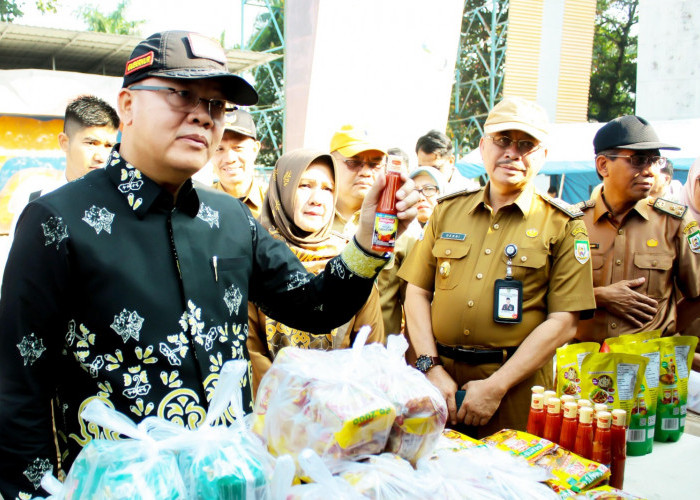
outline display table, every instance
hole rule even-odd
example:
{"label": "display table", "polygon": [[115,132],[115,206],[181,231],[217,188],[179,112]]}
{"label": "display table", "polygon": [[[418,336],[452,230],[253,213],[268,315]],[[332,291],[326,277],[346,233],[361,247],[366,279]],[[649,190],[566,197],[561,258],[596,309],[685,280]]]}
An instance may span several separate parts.
{"label": "display table", "polygon": [[654,442],[652,453],[641,457],[628,457],[626,463],[624,490],[632,494],[651,500],[671,499],[678,500],[699,498],[698,488],[700,469],[700,437],[685,432],[677,443],[666,443]]}

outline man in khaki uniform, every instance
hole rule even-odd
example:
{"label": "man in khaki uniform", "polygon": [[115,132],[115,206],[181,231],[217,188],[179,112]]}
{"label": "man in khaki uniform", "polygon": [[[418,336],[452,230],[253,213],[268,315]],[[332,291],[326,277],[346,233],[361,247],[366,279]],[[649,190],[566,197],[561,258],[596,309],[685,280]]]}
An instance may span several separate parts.
{"label": "man in khaki uniform", "polygon": [[[441,391],[446,400],[451,423],[480,426],[467,431],[481,437],[506,427],[525,430],[532,384],[552,386],[552,359],[555,349],[573,338],[581,311],[591,313],[595,306],[586,230],[576,211],[561,202],[535,192],[533,179],[545,161],[548,121],[545,110],[536,104],[520,98],[506,98],[489,113],[480,144],[480,151],[490,180],[484,188],[447,195],[440,200],[426,228],[423,240],[416,245],[398,273],[408,282],[405,308],[408,333],[418,358],[416,364]],[[513,283],[522,282],[522,290],[513,313],[499,314],[506,296],[517,298],[507,289],[494,301],[495,280],[506,278],[508,257],[503,252],[514,244],[518,250],[511,259]],[[456,408],[455,393],[459,389],[467,390],[461,408]],[[514,316],[521,319],[519,323],[496,322],[496,318],[508,317],[512,321]]]}
{"label": "man in khaki uniform", "polygon": [[259,216],[266,191],[266,187],[255,179],[255,163],[261,144],[257,139],[255,123],[251,115],[245,111],[237,109],[234,111],[226,114],[226,118],[224,135],[218,147],[211,160],[214,167],[214,173],[218,179],[212,186],[216,189],[225,192],[239,199],[246,204],[255,218]]}
{"label": "man in khaki uniform", "polygon": [[386,158],[386,150],[370,141],[367,133],[351,125],[344,125],[331,137],[330,152],[335,161],[338,192],[333,230],[348,237],[353,237],[358,229],[360,209],[366,195],[385,166]]}
{"label": "man in khaki uniform", "polygon": [[597,173],[603,178],[603,188],[591,200],[578,204],[585,214],[583,219],[589,232],[597,309],[593,320],[579,322],[576,339],[602,342],[605,338],[661,328],[665,336],[676,333],[676,284],[686,299],[696,299],[700,294],[700,233],[697,222],[687,215],[685,206],[664,199],[649,197],[655,178],[655,169],[662,169],[666,160],[658,155],[660,149],[679,149],[660,142],[651,125],[645,119],[635,116],[624,116],[611,121],[600,129],[594,139]]}

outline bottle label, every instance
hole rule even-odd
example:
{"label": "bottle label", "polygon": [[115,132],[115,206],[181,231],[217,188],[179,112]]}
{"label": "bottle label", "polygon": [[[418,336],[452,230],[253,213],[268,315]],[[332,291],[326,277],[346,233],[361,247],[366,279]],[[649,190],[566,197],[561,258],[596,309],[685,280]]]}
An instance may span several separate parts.
{"label": "bottle label", "polygon": [[372,245],[372,249],[380,251],[390,251],[394,249],[398,225],[398,220],[397,215],[381,213],[376,213],[375,224]]}

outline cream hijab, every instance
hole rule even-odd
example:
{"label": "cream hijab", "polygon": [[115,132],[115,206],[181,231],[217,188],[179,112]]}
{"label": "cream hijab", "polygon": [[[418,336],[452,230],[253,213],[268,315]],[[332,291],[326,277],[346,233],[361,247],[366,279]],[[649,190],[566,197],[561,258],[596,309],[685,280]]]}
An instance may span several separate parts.
{"label": "cream hijab", "polygon": [[688,206],[688,212],[696,221],[700,222],[700,206],[696,205],[695,202],[697,193],[700,188],[698,185],[698,178],[700,178],[700,157],[693,164],[688,172],[688,176],[680,195],[680,202]]}

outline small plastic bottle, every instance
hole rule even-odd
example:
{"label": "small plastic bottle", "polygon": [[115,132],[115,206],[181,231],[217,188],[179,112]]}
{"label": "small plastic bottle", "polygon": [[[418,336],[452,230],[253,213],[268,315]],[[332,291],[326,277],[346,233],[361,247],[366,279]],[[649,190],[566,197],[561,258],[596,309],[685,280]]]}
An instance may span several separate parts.
{"label": "small plastic bottle", "polygon": [[592,407],[584,406],[579,409],[579,420],[574,447],[574,453],[584,458],[592,459],[593,438],[592,415],[593,411]]}
{"label": "small plastic bottle", "polygon": [[544,407],[543,403],[544,395],[540,393],[533,393],[531,397],[531,404],[528,418],[526,431],[531,434],[542,438],[544,429],[545,417]]}
{"label": "small plastic bottle", "polygon": [[612,459],[611,450],[611,423],[612,417],[610,412],[606,411],[600,411],[597,415],[597,426],[593,443],[593,449],[592,460],[599,463],[610,467]]}
{"label": "small plastic bottle", "polygon": [[590,400],[581,398],[583,399],[579,399],[577,402],[579,409],[583,407],[583,406],[592,407],[592,404]]}
{"label": "small plastic bottle", "polygon": [[543,394],[544,392],[544,388],[543,386],[535,385],[536,386],[532,386],[531,390],[533,394],[535,393],[539,394]]}
{"label": "small plastic bottle", "polygon": [[578,405],[574,402],[567,402],[564,406],[564,416],[562,422],[561,432],[559,442],[560,446],[568,450],[573,451],[576,439],[578,423],[577,418]]}
{"label": "small plastic bottle", "polygon": [[575,397],[572,395],[564,395],[560,398],[562,406],[562,410],[564,410],[567,403],[572,402],[576,403]]}
{"label": "small plastic bottle", "polygon": [[544,400],[545,408],[548,404],[549,399],[553,397],[557,397],[556,395],[556,391],[549,390],[545,390],[543,394],[544,394]]}
{"label": "small plastic bottle", "polygon": [[401,174],[403,162],[400,157],[390,155],[387,162],[386,183],[377,207],[372,244],[372,250],[379,252],[393,252],[398,228],[398,222],[396,206],[396,194],[401,184]]}
{"label": "small plastic bottle", "polygon": [[600,412],[604,411],[608,411],[608,408],[606,404],[598,403],[597,403],[592,407],[594,408],[593,419],[593,429],[594,437],[597,427],[597,417]]}
{"label": "small plastic bottle", "polygon": [[560,399],[552,396],[548,401],[544,429],[542,437],[554,443],[558,443],[561,431],[562,419],[560,408]]}
{"label": "small plastic bottle", "polygon": [[615,409],[612,413],[611,442],[611,473],[609,485],[618,489],[623,489],[626,456],[626,436],[627,432],[626,421],[626,411],[621,409]]}

